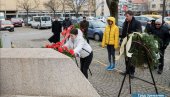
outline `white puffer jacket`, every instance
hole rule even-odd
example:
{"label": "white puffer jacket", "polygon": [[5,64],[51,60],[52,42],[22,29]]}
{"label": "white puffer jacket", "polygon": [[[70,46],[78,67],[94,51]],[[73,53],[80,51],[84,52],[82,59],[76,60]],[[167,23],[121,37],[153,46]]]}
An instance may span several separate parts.
{"label": "white puffer jacket", "polygon": [[80,58],[84,58],[88,56],[92,51],[92,48],[91,47],[86,41],[83,37],[79,36],[77,36],[73,42],[71,39],[71,38],[68,40],[64,46],[68,47],[69,49],[73,49],[75,54],[78,54]]}

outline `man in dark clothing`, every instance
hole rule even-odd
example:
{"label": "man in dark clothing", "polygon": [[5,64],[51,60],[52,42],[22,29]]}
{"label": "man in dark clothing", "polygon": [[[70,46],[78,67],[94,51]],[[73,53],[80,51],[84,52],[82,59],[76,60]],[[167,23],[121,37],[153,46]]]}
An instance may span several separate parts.
{"label": "man in dark clothing", "polygon": [[166,27],[162,25],[162,21],[160,20],[156,20],[155,23],[155,30],[154,28],[151,32],[151,34],[156,35],[154,36],[158,38],[159,46],[160,56],[159,63],[160,63],[158,67],[158,74],[162,74],[163,70],[164,62],[164,56],[165,50],[167,47],[169,43],[170,39],[170,34],[167,27]]}
{"label": "man in dark clothing", "polygon": [[145,28],[145,32],[148,32],[146,33],[151,34],[151,30],[152,32],[154,28],[155,30],[155,20],[150,20],[152,21],[148,22]]}
{"label": "man in dark clothing", "polygon": [[89,43],[88,34],[87,36],[88,31],[89,23],[86,19],[86,17],[83,17],[83,21],[80,22],[80,28],[83,33],[84,36],[87,41],[87,43]]}
{"label": "man in dark clothing", "polygon": [[53,36],[49,38],[49,40],[52,44],[52,42],[55,43],[60,41],[60,34],[62,30],[62,26],[60,22],[58,21],[57,16],[54,21],[52,23],[52,28]]}
{"label": "man in dark clothing", "polygon": [[[131,11],[127,11],[125,14],[126,18],[125,23],[124,21],[122,33],[121,40],[122,42],[123,38],[124,38],[130,34],[134,32],[142,32],[142,30],[141,23],[139,21],[135,20],[135,18],[133,16],[133,12]],[[125,74],[126,73],[130,74],[132,78],[134,77],[135,69],[135,67],[131,64],[130,63],[130,58],[126,57],[125,58],[126,70]]]}
{"label": "man in dark clothing", "polygon": [[71,25],[72,25],[72,23],[68,16],[66,16],[64,21],[63,22],[63,28],[66,29]]}

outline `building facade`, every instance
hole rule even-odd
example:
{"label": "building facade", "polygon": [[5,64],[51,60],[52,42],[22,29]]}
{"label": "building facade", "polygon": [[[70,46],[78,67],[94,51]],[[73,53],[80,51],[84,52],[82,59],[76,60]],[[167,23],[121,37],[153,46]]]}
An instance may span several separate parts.
{"label": "building facade", "polygon": [[110,12],[106,2],[106,0],[96,0],[96,8],[97,8],[96,12],[96,16],[110,16]]}
{"label": "building facade", "polygon": [[147,13],[149,10],[148,0],[132,0],[130,1],[132,4],[132,11],[133,11],[135,15],[139,15]]}
{"label": "building facade", "polygon": [[[147,12],[150,13],[161,14],[161,13],[163,9],[163,0],[119,0],[119,7],[118,9],[119,15],[124,15],[125,11],[127,10],[131,10],[135,12],[136,13],[142,14]],[[79,13],[79,15],[84,16],[110,16],[110,13],[107,5],[106,0],[88,0],[89,3],[82,7]],[[17,17],[21,17],[25,18],[27,14],[25,10],[19,7],[18,8],[19,1],[25,1],[23,0],[0,0],[0,12],[4,12],[6,17],[6,18]],[[29,11],[29,16],[42,15],[51,15],[54,13],[49,9],[45,7],[44,8],[44,3],[50,1],[48,0],[39,0],[39,4],[38,4],[37,8],[33,9]],[[59,16],[64,16],[64,14],[67,14],[71,16],[75,16],[75,14],[72,9],[70,9],[66,4],[65,7],[65,11],[63,11],[63,9],[61,5],[60,5],[56,11],[56,14]],[[170,15],[170,0],[166,0],[166,15]],[[34,5],[34,0],[27,0],[29,1],[33,4],[30,5]],[[96,8],[96,12],[95,10]]]}
{"label": "building facade", "polygon": [[[97,16],[110,16],[110,12],[107,5],[106,0],[96,0],[96,7],[98,7],[97,12],[96,10]],[[119,0],[118,10],[119,14],[120,15],[124,15],[125,11],[130,10],[132,10],[132,3],[131,3],[126,0]]]}
{"label": "building facade", "polygon": [[[163,7],[163,2],[164,0],[150,0],[148,1],[149,7],[149,11],[151,11],[156,13],[159,12],[157,13],[162,13]],[[170,15],[170,0],[165,0],[166,13],[166,15]]]}
{"label": "building facade", "polygon": [[[7,19],[8,18],[17,17],[21,17],[25,18],[27,14],[25,10],[20,7],[19,6],[19,1],[25,1],[23,0],[0,0],[0,12],[4,12]],[[50,1],[48,0],[39,0],[38,5],[37,7],[29,11],[29,17],[33,16],[42,15],[52,15],[53,13],[52,11],[44,6],[44,3]],[[69,8],[66,4],[65,7],[65,11],[63,11],[63,8],[61,4],[56,11],[56,15],[59,16],[64,16],[64,14],[68,14],[70,16],[75,16],[75,12],[74,14],[73,9]],[[85,16],[89,15],[89,8],[87,7],[85,7],[83,6],[79,12],[79,15]],[[35,4],[34,0],[26,0],[29,1],[31,4],[31,6],[34,6],[34,2]],[[93,11],[90,13],[94,15]],[[85,6],[89,5],[87,4],[85,4]],[[87,1],[90,2],[90,1],[91,0]]]}
{"label": "building facade", "polygon": [[119,15],[124,15],[127,10],[132,10],[132,3],[126,0],[120,0],[119,3],[119,8],[118,9]]}

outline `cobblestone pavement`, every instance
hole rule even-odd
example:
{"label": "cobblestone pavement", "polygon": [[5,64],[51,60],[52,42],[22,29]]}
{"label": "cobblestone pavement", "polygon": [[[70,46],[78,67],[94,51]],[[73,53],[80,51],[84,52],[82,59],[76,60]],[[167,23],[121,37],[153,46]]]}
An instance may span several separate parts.
{"label": "cobblestone pavement", "polygon": [[[101,96],[102,97],[117,97],[122,81],[124,76],[119,73],[125,70],[125,68],[124,59],[122,55],[121,59],[116,62],[116,69],[113,71],[109,71],[105,70],[106,66],[108,62],[107,57],[107,52],[106,48],[103,49],[100,47],[98,41],[97,43],[93,41],[91,44],[94,50],[94,58],[90,68],[93,74],[93,76],[91,76],[90,75],[89,80],[96,89]],[[158,90],[158,92],[164,94],[168,97],[170,97],[170,64],[170,60],[168,59],[170,56],[170,46],[169,46],[166,51],[165,56],[165,61],[164,72],[160,75],[157,74],[157,70],[154,70],[153,73],[157,86]],[[132,93],[155,93],[155,89],[153,85],[149,84],[138,79],[135,78],[131,80]],[[151,76],[149,70],[149,69],[136,68],[135,76],[142,79],[152,82]],[[121,97],[131,97],[131,95],[129,93],[129,79],[127,76],[121,93]]]}
{"label": "cobblestone pavement", "polygon": [[[108,71],[104,69],[106,68],[108,61],[107,56],[107,52],[106,48],[101,48],[100,46],[101,42],[97,42],[92,40],[90,40],[90,44],[92,47],[94,51],[94,56],[91,66],[90,64],[90,68],[93,74],[91,77],[89,73],[89,79],[88,79],[90,82],[101,96],[102,97],[117,97],[123,78],[123,77],[124,76],[119,73],[125,70],[125,66],[123,56],[122,56],[120,60],[116,61],[116,69],[112,71]],[[157,70],[154,70],[153,73],[157,86],[158,90],[159,93],[163,93],[164,94],[168,97],[170,97],[170,59],[169,61],[170,55],[170,46],[166,49],[165,56],[165,64],[163,73],[160,75],[157,74]],[[153,85],[147,83],[142,81],[135,78],[131,80],[132,92],[133,93],[139,92],[140,93],[155,93],[155,89]],[[35,48],[44,46],[47,42],[48,44],[47,38],[43,38],[41,39],[23,40],[16,41],[18,40],[13,41],[13,43],[17,46],[15,47],[20,47],[25,48],[30,47]],[[136,68],[136,71],[135,76],[146,80],[150,82],[152,82],[151,75],[150,77],[149,69]],[[131,95],[129,93],[129,79],[127,75],[120,97],[131,97]]]}

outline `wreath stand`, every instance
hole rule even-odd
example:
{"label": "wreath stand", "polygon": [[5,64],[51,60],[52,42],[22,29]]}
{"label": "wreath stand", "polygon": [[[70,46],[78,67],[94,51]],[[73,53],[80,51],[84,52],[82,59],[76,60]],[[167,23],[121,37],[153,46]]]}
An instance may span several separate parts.
{"label": "wreath stand", "polygon": [[[138,79],[139,80],[143,81],[152,85],[154,85],[155,91],[157,95],[158,93],[158,92],[154,78],[151,70],[151,66],[150,65],[152,60],[148,57],[149,56],[151,55],[150,49],[149,51],[148,48],[144,45],[141,43],[137,41],[133,41],[132,43],[132,47],[133,45],[137,45],[143,48],[144,49],[147,56],[147,64],[148,64],[150,75],[151,73],[151,77],[153,82],[150,82],[140,78],[134,76],[134,78]],[[129,70],[126,70],[129,72],[125,72],[124,77],[122,81],[122,82],[118,95],[118,97],[120,97],[121,92],[125,81],[127,75],[129,75],[129,89],[130,95],[132,91],[131,90],[131,79],[132,75],[131,77]],[[131,65],[131,63],[129,59],[129,57],[128,59],[125,55],[125,64],[127,69],[129,69],[129,65]],[[126,47],[125,50],[126,52]],[[126,53],[125,54],[126,56]]]}

